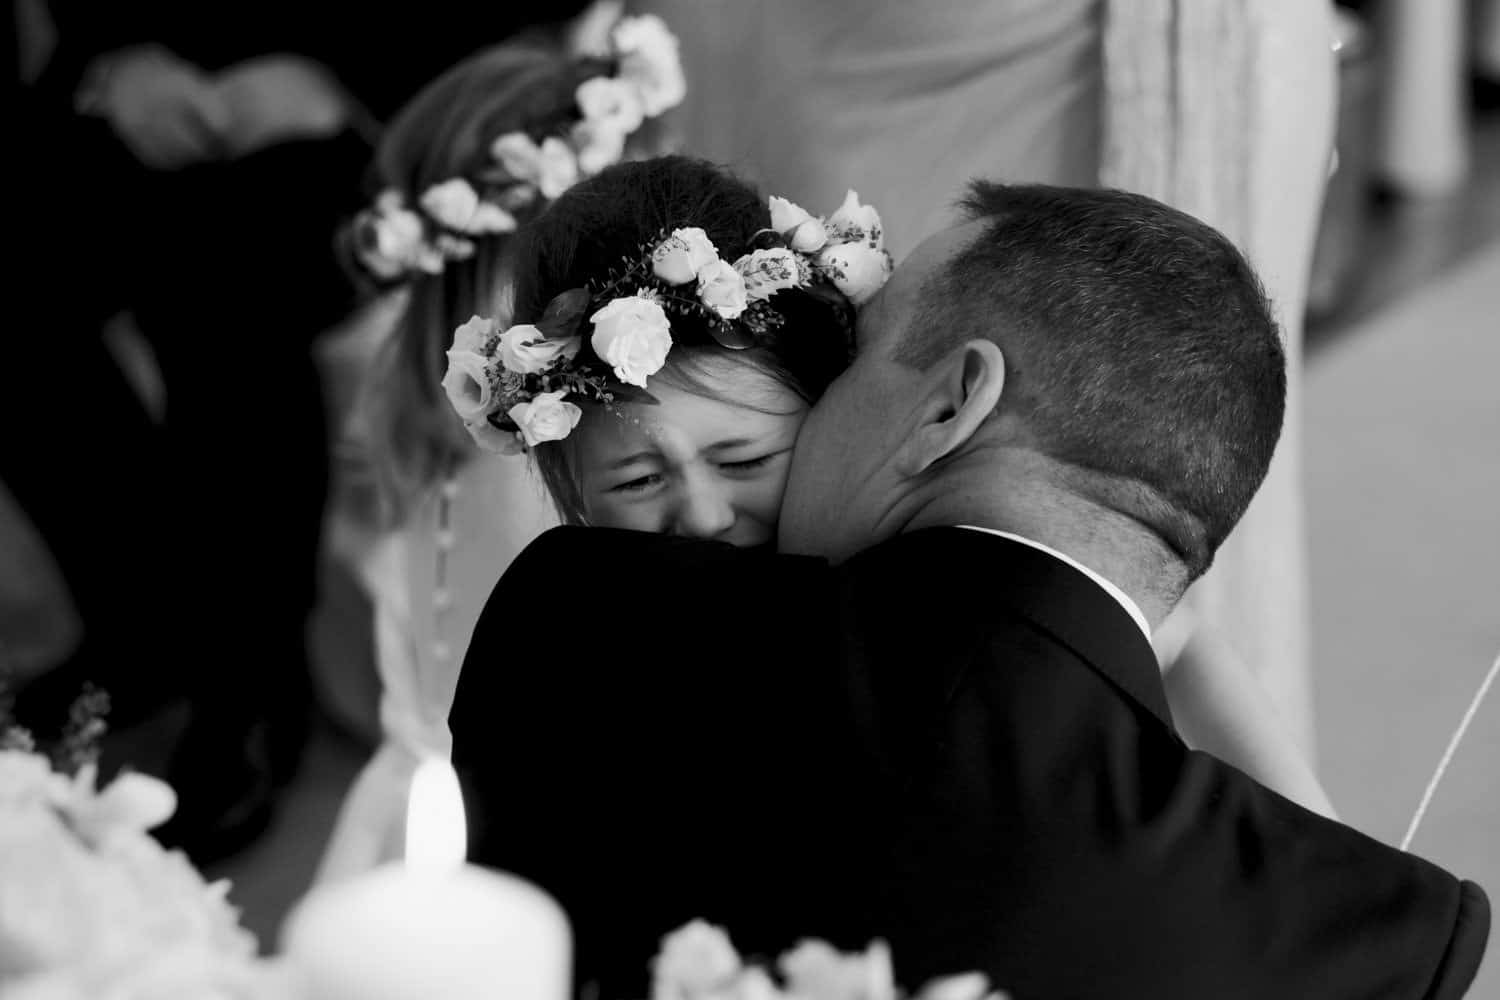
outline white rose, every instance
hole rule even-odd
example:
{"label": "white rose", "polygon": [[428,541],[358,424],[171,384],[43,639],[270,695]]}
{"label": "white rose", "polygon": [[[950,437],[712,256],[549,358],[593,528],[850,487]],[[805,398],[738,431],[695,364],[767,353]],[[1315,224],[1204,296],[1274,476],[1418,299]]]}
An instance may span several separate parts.
{"label": "white rose", "polygon": [[429,215],[447,228],[462,232],[466,231],[479,205],[480,198],[472,185],[462,178],[454,178],[432,187],[423,193],[420,199],[421,206]]}
{"label": "white rose", "polygon": [[515,404],[508,412],[508,416],[517,426],[527,446],[533,447],[540,443],[566,438],[581,418],[582,410],[574,404],[564,401],[565,391],[539,393],[529,402]]}
{"label": "white rose", "polygon": [[532,324],[511,326],[499,339],[499,358],[506,369],[521,374],[531,374],[544,371],[560,358],[572,359],[581,347],[581,338],[573,337],[564,340],[547,340],[544,333]]}
{"label": "white rose", "polygon": [[702,269],[719,259],[717,249],[700,227],[678,228],[653,251],[652,257],[654,274],[671,285],[678,285],[693,281]]}
{"label": "white rose", "polygon": [[578,168],[584,175],[592,175],[619,161],[624,156],[626,133],[600,121],[584,120],[573,127],[572,140],[577,153]]}
{"label": "white rose", "polygon": [[774,248],[755,251],[738,259],[733,266],[743,279],[749,300],[754,301],[768,299],[778,291],[799,286],[803,282],[798,255],[786,248]]}
{"label": "white rose", "polygon": [[746,282],[733,266],[724,261],[716,259],[698,271],[697,293],[700,301],[726,320],[736,319],[744,312],[748,304]]}
{"label": "white rose", "polygon": [[451,404],[462,420],[469,421],[481,420],[487,416],[492,405],[493,389],[492,374],[484,357],[476,353],[451,349],[447,354],[449,365],[442,384]]}
{"label": "white rose", "polygon": [[640,127],[645,117],[638,86],[625,80],[603,77],[594,77],[580,84],[574,96],[585,119],[603,124],[624,133],[632,132]]}
{"label": "white rose", "polygon": [[892,269],[890,256],[883,250],[877,250],[863,243],[848,243],[829,247],[819,255],[818,261],[834,284],[856,307],[861,306],[875,294],[889,277]]}
{"label": "white rose", "polygon": [[660,952],[653,962],[653,996],[697,996],[729,985],[741,971],[742,961],[724,930],[700,920],[695,920],[665,937]]}
{"label": "white rose", "polygon": [[646,117],[654,117],[679,104],[686,95],[686,83],[678,53],[678,41],[660,18],[654,15],[623,18],[611,33],[614,46],[620,57],[620,78],[638,87],[642,107]]}
{"label": "white rose", "polygon": [[493,319],[475,315],[455,330],[454,339],[450,349],[457,351],[474,353],[483,356],[493,354],[492,339],[496,336],[498,323]]}
{"label": "white rose", "polygon": [[845,200],[838,210],[827,219],[825,225],[830,243],[863,243],[873,249],[884,249],[883,229],[878,211],[872,206],[862,204],[853,189],[846,192]]}
{"label": "white rose", "polygon": [[785,237],[792,249],[808,253],[820,250],[826,243],[827,235],[822,221],[794,203],[779,197],[771,196],[769,202],[773,229]]}
{"label": "white rose", "polygon": [[615,298],[590,317],[594,330],[591,339],[591,346],[598,357],[612,366],[616,377],[622,382],[644,388],[648,377],[660,370],[672,345],[669,320],[658,302],[638,296]]}

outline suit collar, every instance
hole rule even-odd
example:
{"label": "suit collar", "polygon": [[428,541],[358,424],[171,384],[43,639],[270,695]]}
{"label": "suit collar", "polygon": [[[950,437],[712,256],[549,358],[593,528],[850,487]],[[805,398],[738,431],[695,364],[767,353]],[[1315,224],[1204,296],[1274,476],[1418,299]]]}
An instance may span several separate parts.
{"label": "suit collar", "polygon": [[846,565],[861,572],[891,573],[903,579],[893,585],[909,591],[912,580],[948,580],[957,584],[942,593],[950,613],[974,620],[1019,615],[1041,628],[1166,725],[1174,730],[1156,655],[1135,621],[1120,603],[1086,574],[1040,549],[1001,536],[953,527],[926,529],[901,535],[856,556]]}

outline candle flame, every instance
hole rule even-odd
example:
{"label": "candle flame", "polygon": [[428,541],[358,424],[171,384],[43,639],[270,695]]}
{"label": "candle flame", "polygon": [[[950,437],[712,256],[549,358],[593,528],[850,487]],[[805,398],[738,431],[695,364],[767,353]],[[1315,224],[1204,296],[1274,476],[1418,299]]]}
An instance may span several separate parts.
{"label": "candle flame", "polygon": [[408,866],[430,871],[450,871],[462,865],[466,855],[466,824],[461,791],[456,773],[449,762],[440,758],[429,758],[421,763],[414,773],[408,801],[405,856]]}

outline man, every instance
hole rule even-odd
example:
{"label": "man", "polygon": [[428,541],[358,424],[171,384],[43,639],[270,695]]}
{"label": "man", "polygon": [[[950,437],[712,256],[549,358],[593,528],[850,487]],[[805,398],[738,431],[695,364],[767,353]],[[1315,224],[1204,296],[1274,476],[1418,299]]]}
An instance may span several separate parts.
{"label": "man", "polygon": [[1241,255],[1213,229],[1148,199],[1118,192],[976,185],[967,223],[926,241],[860,316],[856,361],[815,407],[800,435],[780,525],[783,556],[656,536],[561,528],[532,545],[499,583],[471,644],[452,717],[456,763],[470,790],[475,860],[527,876],[558,897],[575,923],[578,975],[620,996],[635,988],[658,936],[696,916],[725,925],[745,952],[770,953],[808,935],[854,947],[877,935],[890,941],[902,983],[977,969],[1017,997],[1460,997],[1476,972],[1488,932],[1488,903],[1480,888],[1299,807],[1210,756],[1189,750],[1175,733],[1148,637],[1227,536],[1265,474],[1283,417],[1285,358],[1260,285]]}

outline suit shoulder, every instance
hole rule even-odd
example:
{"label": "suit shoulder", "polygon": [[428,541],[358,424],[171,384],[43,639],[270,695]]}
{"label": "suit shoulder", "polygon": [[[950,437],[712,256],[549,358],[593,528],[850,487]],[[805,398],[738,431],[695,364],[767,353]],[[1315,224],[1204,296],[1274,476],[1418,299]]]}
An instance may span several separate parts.
{"label": "suit shoulder", "polygon": [[1472,881],[1465,880],[1460,883],[1458,906],[1446,952],[1439,964],[1425,1000],[1457,1000],[1466,994],[1478,972],[1488,941],[1491,922],[1491,910],[1487,896],[1482,888]]}

